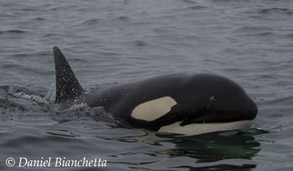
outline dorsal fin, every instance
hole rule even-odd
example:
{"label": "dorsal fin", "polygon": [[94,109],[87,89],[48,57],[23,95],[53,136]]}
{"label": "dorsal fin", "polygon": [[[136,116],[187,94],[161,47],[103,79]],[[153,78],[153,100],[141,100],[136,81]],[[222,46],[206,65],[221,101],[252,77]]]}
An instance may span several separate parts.
{"label": "dorsal fin", "polygon": [[55,103],[60,103],[67,102],[81,95],[84,91],[83,89],[76,78],[68,62],[65,57],[62,53],[60,49],[54,45],[53,50],[55,63],[56,81],[56,98]]}

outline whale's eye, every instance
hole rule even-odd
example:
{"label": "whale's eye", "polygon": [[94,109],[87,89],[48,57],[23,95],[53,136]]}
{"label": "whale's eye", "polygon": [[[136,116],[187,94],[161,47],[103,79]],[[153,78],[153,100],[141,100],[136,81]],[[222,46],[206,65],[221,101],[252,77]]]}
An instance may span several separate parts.
{"label": "whale's eye", "polygon": [[169,112],[173,106],[177,104],[175,100],[172,98],[168,96],[164,97],[163,97],[145,102],[140,104],[134,108],[131,114],[132,117],[136,119],[148,121],[153,121],[161,117]]}

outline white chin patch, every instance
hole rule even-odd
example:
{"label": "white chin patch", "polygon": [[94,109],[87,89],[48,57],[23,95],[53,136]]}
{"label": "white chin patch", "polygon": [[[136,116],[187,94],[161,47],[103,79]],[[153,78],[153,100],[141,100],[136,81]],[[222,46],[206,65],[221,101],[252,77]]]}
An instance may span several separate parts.
{"label": "white chin patch", "polygon": [[239,121],[223,123],[204,123],[200,124],[200,123],[186,125],[184,126],[180,126],[180,123],[182,122],[176,122],[170,125],[164,126],[160,128],[158,132],[174,133],[179,134],[192,135],[196,135],[205,133],[221,131],[234,130],[246,129],[250,128],[253,122],[253,120],[246,120],[244,121]]}
{"label": "white chin patch", "polygon": [[153,121],[168,113],[171,110],[172,106],[176,105],[177,104],[175,100],[172,98],[168,96],[164,97],[163,97],[142,103],[135,107],[131,114],[132,117],[136,119],[148,121]]}

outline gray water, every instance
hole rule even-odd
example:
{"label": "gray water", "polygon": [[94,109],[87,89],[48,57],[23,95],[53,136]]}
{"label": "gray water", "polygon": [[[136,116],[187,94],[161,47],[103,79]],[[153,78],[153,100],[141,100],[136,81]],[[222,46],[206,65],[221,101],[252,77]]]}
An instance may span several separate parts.
{"label": "gray water", "polygon": [[[86,157],[90,159],[99,158],[107,161],[107,167],[99,168],[74,167],[62,169],[67,170],[184,170],[293,170],[293,111],[292,107],[293,101],[293,1],[288,0],[110,0],[32,1],[1,0],[0,5],[0,110],[1,114],[0,135],[0,170],[54,170],[59,168],[30,168],[6,167],[5,162],[8,157],[35,159],[54,157],[65,157],[72,160]],[[81,104],[64,111],[59,111],[54,104],[55,78],[52,48],[55,44],[63,50],[83,87],[88,90],[94,87],[106,87],[115,84],[121,84],[169,73],[185,72],[200,73],[205,72],[219,74],[232,79],[242,86],[258,105],[259,112],[252,129],[244,131],[233,131],[185,137],[117,127],[112,117],[98,108],[91,109]]]}

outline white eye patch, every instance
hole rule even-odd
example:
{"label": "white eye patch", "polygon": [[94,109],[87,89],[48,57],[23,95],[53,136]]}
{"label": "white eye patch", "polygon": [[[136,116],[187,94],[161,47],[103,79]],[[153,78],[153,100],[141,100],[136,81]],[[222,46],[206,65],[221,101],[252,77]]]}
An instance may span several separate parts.
{"label": "white eye patch", "polygon": [[147,121],[153,121],[168,113],[171,110],[172,106],[173,106],[177,104],[175,100],[172,98],[168,96],[164,97],[163,97],[156,99],[140,104],[134,108],[131,114],[131,115],[133,118]]}

